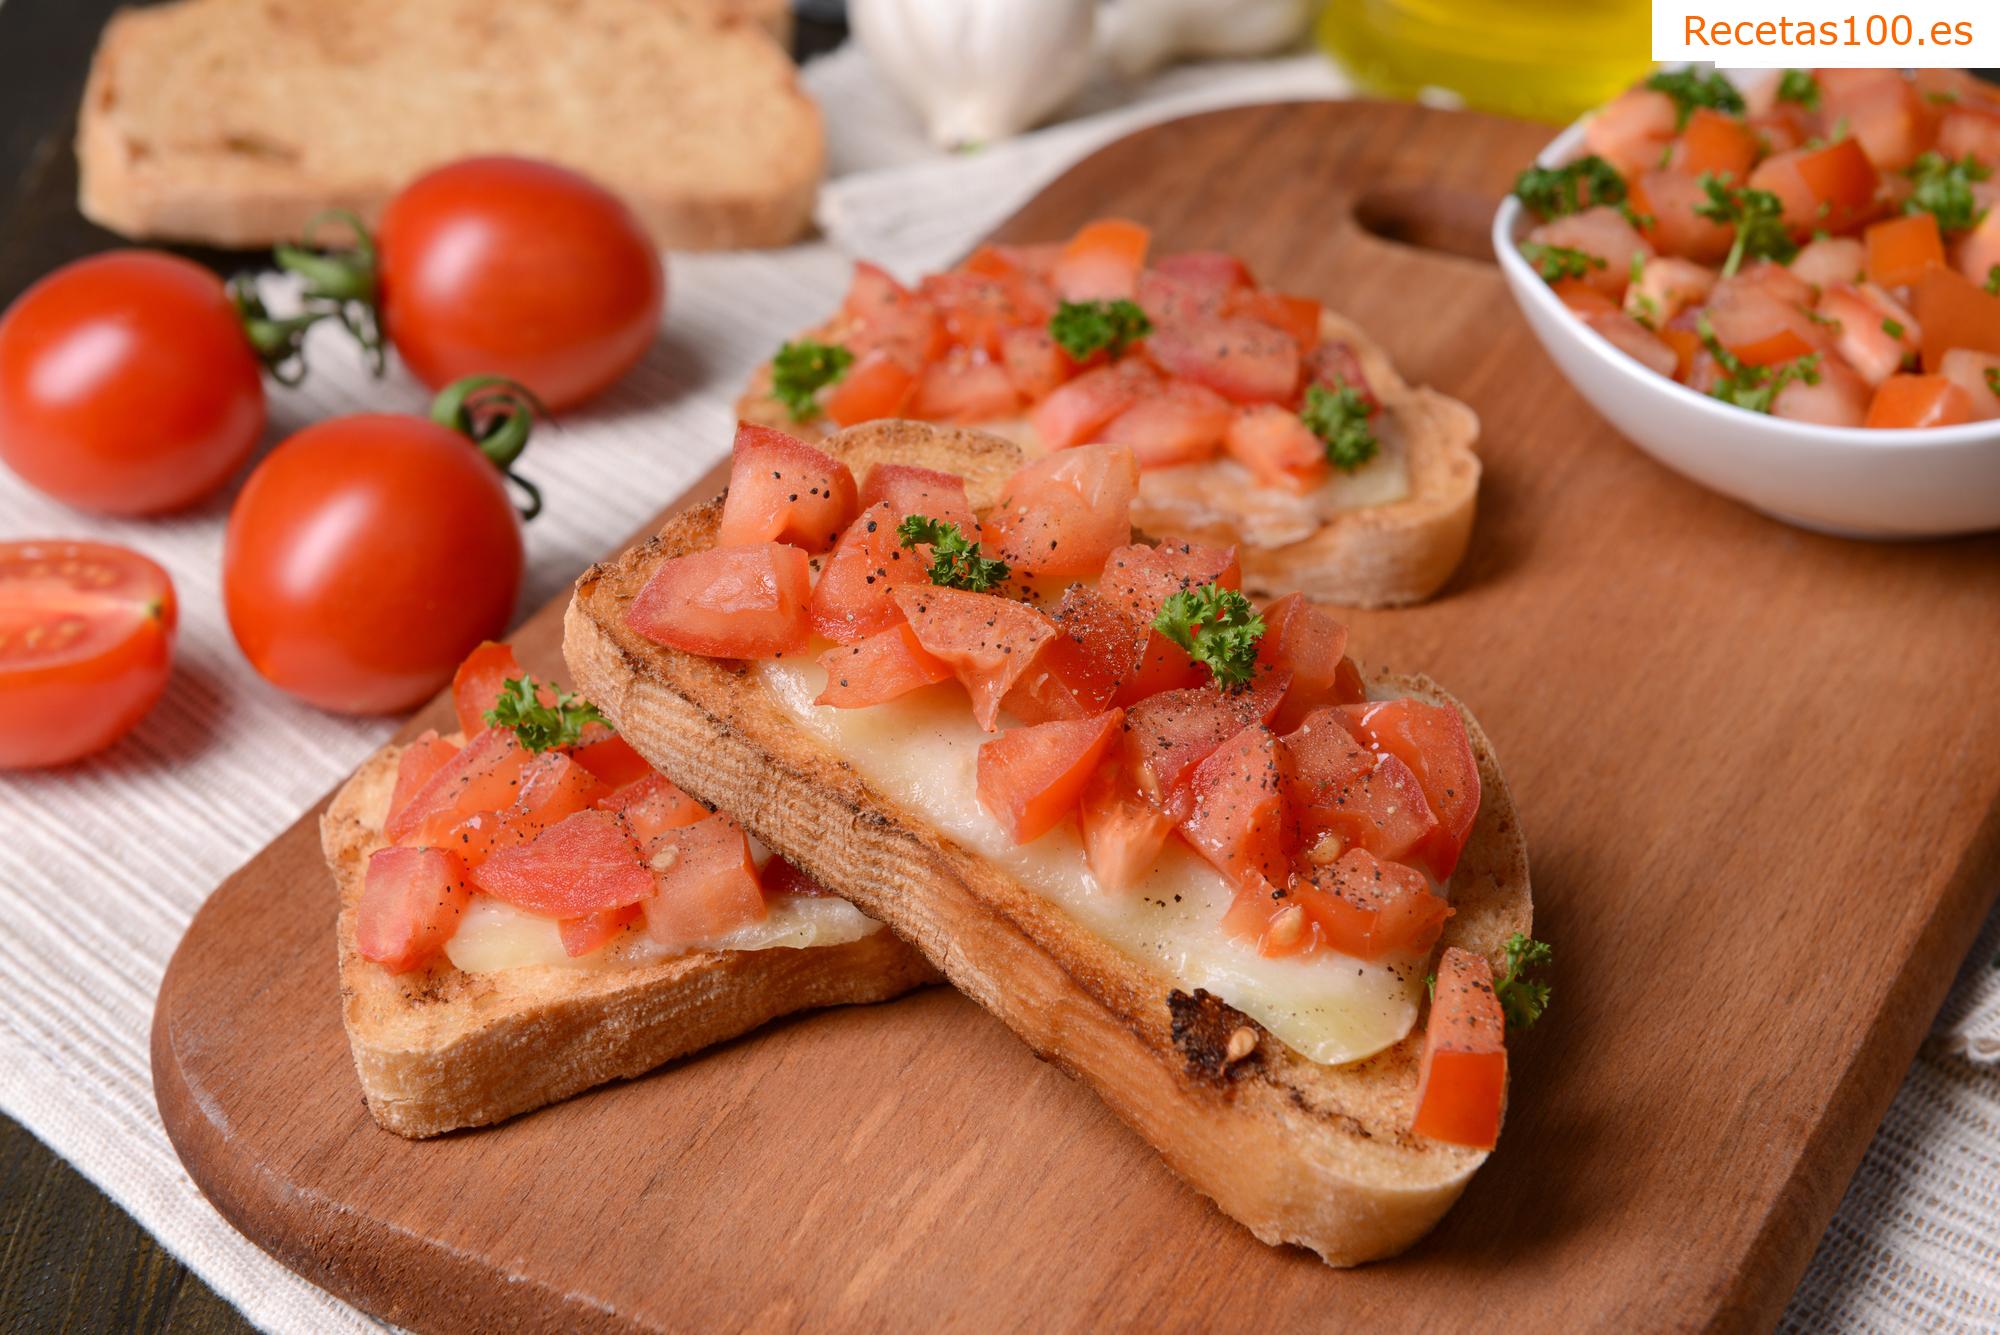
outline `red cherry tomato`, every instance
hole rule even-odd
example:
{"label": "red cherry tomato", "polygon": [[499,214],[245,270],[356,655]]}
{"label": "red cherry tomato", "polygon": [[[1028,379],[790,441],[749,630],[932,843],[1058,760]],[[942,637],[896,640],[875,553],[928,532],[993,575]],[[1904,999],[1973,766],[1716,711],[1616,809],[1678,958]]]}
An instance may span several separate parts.
{"label": "red cherry tomato", "polygon": [[33,487],[78,508],[118,514],[154,513],[182,507],[214,491],[243,464],[261,434],[266,412],[259,363],[221,280],[200,265],[163,253],[131,249],[93,256],[59,268],[32,286],[0,318],[0,458]]}
{"label": "red cherry tomato", "polygon": [[381,219],[376,238],[384,329],[408,367],[433,389],[475,373],[499,374],[527,385],[551,410],[573,405],[605,388],[639,360],[658,330],[666,282],[659,257],[644,227],[615,195],[574,172],[543,162],[494,156],[456,162],[421,176],[392,200]]}
{"label": "red cherry tomato", "polygon": [[77,542],[0,542],[0,769],[62,764],[104,748],[131,729],[159,699],[169,675],[177,618],[176,596],[167,574],[151,560],[120,546]]}
{"label": "red cherry tomato", "polygon": [[231,512],[224,551],[224,600],[232,631],[251,665],[270,682],[320,707],[344,713],[382,713],[411,708],[440,688],[477,644],[500,636],[514,612],[523,566],[523,540],[499,470],[467,436],[429,420],[401,415],[356,415],[315,424],[281,443],[254,471]]}

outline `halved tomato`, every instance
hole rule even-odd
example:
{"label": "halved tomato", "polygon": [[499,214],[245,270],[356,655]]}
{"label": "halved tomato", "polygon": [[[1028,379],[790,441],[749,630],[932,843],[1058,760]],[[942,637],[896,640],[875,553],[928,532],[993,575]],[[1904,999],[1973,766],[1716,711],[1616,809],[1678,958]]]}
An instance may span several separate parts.
{"label": "halved tomato", "polygon": [[404,747],[398,759],[397,775],[388,807],[385,824],[395,824],[399,815],[437,772],[458,753],[458,747],[439,737],[435,729],[426,731]]}
{"label": "halved tomato", "polygon": [[1130,446],[1141,469],[1197,462],[1212,456],[1220,449],[1231,420],[1231,405],[1217,393],[1191,381],[1171,380],[1144,394],[1108,422],[1097,433],[1103,441]]}
{"label": "halved tomato", "polygon": [[1053,274],[1055,288],[1064,300],[1081,301],[1132,298],[1150,243],[1150,230],[1134,222],[1118,219],[1102,219],[1083,226],[1063,248]]}
{"label": "halved tomato", "polygon": [[739,927],[765,918],[768,910],[745,833],[733,818],[719,813],[700,822],[667,832],[651,861],[657,875],[657,891],[643,902],[648,931],[655,940],[671,946],[694,946],[708,943]]}
{"label": "halved tomato", "polygon": [[977,793],[981,806],[999,822],[1016,844],[1039,838],[1077,808],[1084,787],[1118,737],[1125,711],[1114,708],[1092,717],[1060,720],[1010,729],[982,744],[977,755]]}
{"label": "halved tomato", "polygon": [[1507,1072],[1504,1017],[1495,994],[1491,967],[1484,958],[1450,946],[1440,959],[1420,1063],[1417,1102],[1411,1130],[1418,1135],[1486,1150],[1497,1144],[1505,1096]]}
{"label": "halved tomato", "polygon": [[805,607],[812,591],[808,557],[799,547],[764,541],[754,545],[705,549],[663,561],[627,610],[627,625],[643,636],[681,651],[715,657],[748,658],[782,657],[803,648],[811,630]]}
{"label": "halved tomato", "polygon": [[1196,768],[1226,742],[1253,724],[1266,722],[1262,700],[1249,692],[1228,693],[1209,686],[1161,692],[1138,702],[1127,711],[1122,761],[1138,791],[1177,824],[1189,817],[1195,801],[1192,779]]}
{"label": "halved tomato", "polygon": [[827,685],[813,703],[840,708],[856,708],[882,703],[954,676],[952,667],[925,650],[908,622],[900,620],[893,625],[850,644],[843,644],[822,654],[818,661],[827,674]]}
{"label": "halved tomato", "polygon": [[892,354],[882,351],[870,351],[859,356],[844,375],[827,391],[823,404],[824,411],[833,422],[842,427],[898,416],[904,411],[916,389],[918,373]]}
{"label": "halved tomato", "polygon": [[1038,440],[1048,450],[1060,450],[1092,440],[1110,422],[1159,381],[1157,373],[1139,359],[1130,357],[1110,365],[1092,368],[1061,385],[1033,408],[1028,417]]}
{"label": "halved tomato", "polygon": [[1348,731],[1338,707],[1314,710],[1284,741],[1292,759],[1290,798],[1300,824],[1302,842],[1322,859],[1355,847],[1395,862],[1409,861],[1428,845],[1439,829],[1417,774],[1400,757],[1373,754]]}
{"label": "halved tomato", "polygon": [[1862,235],[1866,250],[1866,270],[1869,280],[1885,288],[1913,284],[1927,269],[1944,266],[1946,260],[1942,234],[1935,214],[1926,211],[1903,215],[1870,225]]}
{"label": "halved tomato", "polygon": [[1299,841],[1298,825],[1286,798],[1292,762],[1287,751],[1266,727],[1253,723],[1225,741],[1195,767],[1190,783],[1193,800],[1191,809],[1180,825],[1184,838],[1237,888],[1284,882]]}
{"label": "halved tomato", "polygon": [[356,948],[360,955],[398,974],[424,966],[439,952],[454,933],[471,894],[464,869],[453,855],[435,848],[390,847],[377,850],[369,859],[356,918]]}
{"label": "halved tomato", "polygon": [[825,562],[807,603],[812,629],[840,644],[853,644],[892,628],[904,618],[890,595],[894,587],[927,583],[925,546],[905,550],[898,535],[901,505],[881,500],[867,507],[842,536]]}
{"label": "halved tomato", "polygon": [[1299,345],[1284,332],[1260,321],[1233,316],[1167,326],[1156,330],[1147,341],[1147,353],[1167,374],[1199,383],[1236,403],[1288,402],[1297,391],[1301,367]]}
{"label": "halved tomato", "polygon": [[488,641],[479,645],[458,667],[452,681],[452,698],[461,733],[469,740],[488,726],[484,714],[494,707],[504,690],[504,681],[521,678],[522,671],[512,648],[505,644]]}
{"label": "halved tomato", "polygon": [[1296,413],[1276,404],[1260,404],[1238,412],[1223,440],[1226,452],[1246,466],[1260,483],[1301,495],[1324,483],[1329,471],[1325,443],[1305,425]]}
{"label": "halved tomato", "polygon": [[530,757],[511,730],[489,728],[479,733],[428,778],[385,823],[385,835],[393,843],[438,844],[454,825],[478,812],[497,812],[511,805],[518,789],[520,775]]}
{"label": "halved tomato", "polygon": [[1312,711],[1323,706],[1349,702],[1352,686],[1342,673],[1348,637],[1347,626],[1296,592],[1273,601],[1262,613],[1266,628],[1258,647],[1258,662],[1264,670],[1288,673],[1291,681],[1271,721],[1278,732],[1292,732]]}
{"label": "halved tomato", "polygon": [[1138,793],[1116,757],[1099,767],[1084,788],[1076,816],[1088,867],[1100,888],[1114,893],[1136,887],[1151,869],[1174,827],[1165,814]]}
{"label": "halved tomato", "polygon": [[895,589],[892,597],[908,620],[923,650],[949,665],[970,694],[975,720],[988,732],[995,731],[1002,700],[1031,665],[1043,645],[1057,633],[1053,624],[1034,607],[999,596],[928,585]]}
{"label": "halved tomato", "polygon": [[770,542],[790,543],[811,554],[829,549],[858,510],[856,482],[847,466],[796,437],[764,426],[739,421],[735,437],[729,486],[716,539],[717,546],[742,546]]}
{"label": "halved tomato", "polygon": [[609,812],[620,819],[633,839],[642,857],[650,858],[667,832],[697,823],[711,815],[709,809],[661,775],[656,773],[601,798],[597,804],[599,809]]}
{"label": "halved tomato", "polygon": [[947,423],[972,423],[989,422],[1015,416],[1022,407],[1020,396],[1005,365],[957,346],[924,368],[909,406],[909,415],[920,420]]}
{"label": "halved tomato", "polygon": [[967,497],[963,476],[906,464],[882,463],[871,467],[861,487],[860,502],[863,510],[881,502],[890,505],[895,522],[911,515],[919,515],[956,524],[966,537],[975,541],[982,535]]}
{"label": "halved tomato", "polygon": [[480,890],[535,915],[563,919],[641,902],[653,893],[653,880],[625,823],[611,812],[589,808],[569,815],[521,846],[498,848],[472,873]]}
{"label": "halved tomato", "polygon": [[1418,859],[1440,882],[1449,877],[1475,823],[1482,793],[1477,760],[1461,714],[1456,708],[1405,698],[1341,707],[1338,717],[1362,745],[1386,758],[1400,759],[1415,775],[1437,825],[1418,852]]}
{"label": "halved tomato", "polygon": [[1138,465],[1129,447],[1106,444],[1060,450],[1029,462],[1006,481],[983,526],[996,556],[1007,561],[1017,575],[1030,578],[1075,578],[1097,574],[1110,550],[1131,541],[1130,509],[1138,491]]}
{"label": "halved tomato", "polygon": [[1889,377],[1877,387],[1864,424],[1872,428],[1927,428],[1960,424],[1972,420],[1974,404],[1966,390],[1942,374],[1897,374]]}
{"label": "halved tomato", "polygon": [[858,260],[850,288],[843,304],[843,314],[852,324],[845,345],[859,357],[870,352],[881,351],[914,372],[943,352],[948,340],[942,323],[933,305],[907,289],[877,265]]}

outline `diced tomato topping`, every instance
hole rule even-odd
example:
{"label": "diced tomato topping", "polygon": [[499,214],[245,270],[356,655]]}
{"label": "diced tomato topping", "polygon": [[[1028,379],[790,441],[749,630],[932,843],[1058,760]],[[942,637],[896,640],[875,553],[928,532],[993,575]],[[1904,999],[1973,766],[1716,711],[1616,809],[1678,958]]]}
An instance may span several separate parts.
{"label": "diced tomato topping", "polygon": [[999,822],[1016,844],[1029,842],[1045,834],[1076,808],[1086,784],[1119,735],[1125,712],[1115,708],[1098,715],[1013,728],[981,744],[977,758],[977,794],[982,807]]}
{"label": "diced tomato topping", "polygon": [[751,658],[781,657],[802,649],[810,632],[806,606],[812,590],[808,557],[800,547],[765,541],[751,545],[707,549],[663,561],[627,610],[627,624],[640,635],[677,650],[714,657]]}
{"label": "diced tomato topping", "polygon": [[1199,383],[1234,401],[1245,403],[1289,401],[1298,388],[1301,364],[1299,346],[1286,333],[1258,320],[1228,317],[1163,327],[1148,339],[1148,354],[1168,374]]}
{"label": "diced tomato topping", "polygon": [[825,886],[808,875],[784,857],[773,854],[761,870],[759,877],[767,903],[783,895],[794,895],[816,898],[830,897],[831,893]]}
{"label": "diced tomato topping", "polygon": [[1829,124],[1843,124],[1868,160],[1884,171],[1903,171],[1936,139],[1937,117],[1908,79],[1895,69],[1866,70],[1822,70],[1817,74],[1822,88],[1821,112]]}
{"label": "diced tomato topping", "polygon": [[[1630,182],[1629,203],[1634,213],[1646,221],[1640,235],[1662,255],[1713,265],[1723,262],[1734,240],[1733,228],[1696,211],[1710,202],[1706,190],[1698,179],[1681,172],[1663,169],[1645,172]],[[1608,270],[1598,270],[1594,275],[1608,289]],[[1645,261],[1649,267],[1656,257]]]}
{"label": "diced tomato topping", "polygon": [[1430,893],[1421,874],[1412,868],[1380,860],[1364,849],[1352,849],[1331,863],[1317,864],[1293,877],[1283,892],[1244,890],[1224,918],[1224,930],[1235,936],[1255,937],[1260,954],[1271,955],[1306,953],[1323,948],[1368,961],[1394,954],[1427,954],[1453,911],[1443,898]]}
{"label": "diced tomato topping", "polygon": [[1004,332],[1011,327],[1046,325],[1055,306],[1045,288],[1019,274],[991,275],[962,270],[927,276],[920,285],[920,293],[938,311],[948,338],[954,344],[998,358]]}
{"label": "diced tomato topping", "polygon": [[652,772],[650,766],[623,737],[601,726],[592,725],[586,728],[584,739],[572,753],[576,762],[611,788],[620,788],[640,780]]}
{"label": "diced tomato topping", "polygon": [[1103,426],[1099,434],[1104,441],[1129,446],[1142,469],[1196,462],[1211,457],[1219,450],[1232,419],[1230,403],[1213,391],[1190,381],[1172,380],[1145,394]]}
{"label": "diced tomato topping", "polygon": [[1330,390],[1351,389],[1360,395],[1372,413],[1380,409],[1381,403],[1368,379],[1358,353],[1350,344],[1340,340],[1318,343],[1304,359],[1307,383],[1321,385]]}
{"label": "diced tomato topping", "polygon": [[1032,606],[997,596],[929,585],[919,588],[899,588],[892,594],[925,651],[949,665],[971,696],[974,717],[985,731],[995,731],[1002,700],[1031,665],[1043,645],[1057,633],[1053,624]]}
{"label": "diced tomato topping", "polygon": [[1347,626],[1296,592],[1275,600],[1262,613],[1266,628],[1258,647],[1258,661],[1266,670],[1288,673],[1291,680],[1271,724],[1282,733],[1294,730],[1315,708],[1346,702],[1341,673],[1348,636]]}
{"label": "diced tomato topping", "polygon": [[1161,692],[1138,702],[1127,711],[1122,760],[1139,792],[1177,824],[1191,813],[1195,799],[1192,781],[1195,769],[1224,743],[1251,725],[1267,721],[1266,702],[1251,692],[1228,693],[1209,686]]}
{"label": "diced tomato topping", "polygon": [[1248,267],[1236,256],[1227,252],[1210,250],[1183,252],[1162,256],[1152,267],[1153,271],[1187,284],[1218,301],[1239,289],[1255,288],[1255,281]]}
{"label": "diced tomato topping", "polygon": [[828,549],[852,519],[858,507],[855,481],[847,466],[794,436],[766,427],[739,421],[735,438],[730,481],[716,540],[718,546],[740,546],[774,541],[789,543],[814,554]]}
{"label": "diced tomato topping", "polygon": [[1450,875],[1475,823],[1482,793],[1477,761],[1462,716],[1456,708],[1405,698],[1341,707],[1339,719],[1364,746],[1381,755],[1401,759],[1415,774],[1437,826],[1418,853],[1418,859],[1441,882]]}
{"label": "diced tomato topping", "polygon": [[566,955],[575,958],[592,953],[616,938],[630,924],[639,920],[643,912],[641,905],[631,904],[563,920],[559,923],[559,933]]}
{"label": "diced tomato topping", "polygon": [[1015,574],[1030,578],[1071,578],[1096,574],[1111,550],[1130,541],[1130,511],[1138,491],[1138,467],[1131,450],[1123,445],[1090,445],[1061,450],[1030,461],[1003,484],[998,502],[987,516],[984,527],[995,555],[1009,563]]}
{"label": "diced tomato topping", "polygon": [[1134,357],[1110,365],[1090,369],[1065,383],[1032,408],[1028,417],[1040,443],[1049,450],[1062,450],[1091,440],[1157,382],[1157,374]]}
{"label": "diced tomato topping", "polygon": [[1678,113],[1674,101],[1663,92],[1642,87],[1630,89],[1588,117],[1584,139],[1589,152],[1607,159],[1626,176],[1657,163],[1676,132]]}
{"label": "diced tomato topping", "polygon": [[1885,288],[1913,284],[1927,269],[1943,266],[1946,261],[1942,235],[1935,214],[1927,211],[1904,215],[1870,225],[1863,234],[1867,257],[1866,268],[1869,280]]}
{"label": "diced tomato topping", "polygon": [[1658,334],[1622,312],[1613,312],[1608,314],[1583,316],[1583,323],[1616,348],[1657,375],[1672,376],[1678,367],[1678,358],[1674,350]]}
{"label": "diced tomato topping", "polygon": [[1597,261],[1580,280],[1614,298],[1622,294],[1636,257],[1643,261],[1652,259],[1655,251],[1619,208],[1600,205],[1541,224],[1531,230],[1527,239],[1536,243],[1579,251]]}
{"label": "diced tomato topping", "polygon": [[1695,177],[1709,173],[1738,184],[1745,180],[1759,152],[1759,144],[1753,131],[1738,117],[1706,107],[1698,107],[1692,113],[1669,162],[1674,168]]}
{"label": "diced tomato topping", "polygon": [[513,803],[522,771],[530,757],[511,730],[489,728],[475,736],[425,782],[385,824],[385,834],[393,843],[441,844],[444,834],[459,821],[481,811],[500,811]]}
{"label": "diced tomato topping", "polygon": [[1567,278],[1551,284],[1551,291],[1567,309],[1581,317],[1618,311],[1620,307],[1616,300],[1602,290],[1579,279]]}
{"label": "diced tomato topping", "polygon": [[551,750],[536,756],[523,767],[514,801],[500,812],[501,827],[512,839],[524,841],[573,814],[597,803],[612,790],[567,754]]}
{"label": "diced tomato topping", "polygon": [[1001,335],[999,358],[1016,391],[1031,403],[1041,400],[1056,391],[1070,375],[1071,364],[1045,327],[1023,327],[1008,329]]}
{"label": "diced tomato topping", "polygon": [[1173,827],[1166,815],[1140,795],[1127,776],[1124,767],[1115,758],[1093,773],[1081,796],[1077,819],[1089,870],[1101,889],[1116,893],[1138,886],[1154,865]]}
{"label": "diced tomato topping", "polygon": [[1951,380],[1967,393],[1974,420],[1990,420],[2000,416],[2000,356],[1967,350],[1954,350],[1946,353],[1941,362],[1938,373]]}
{"label": "diced tomato topping", "polygon": [[827,674],[827,684],[814,703],[841,708],[856,708],[882,703],[954,676],[951,666],[925,651],[910,624],[899,619],[894,625],[851,644],[843,644],[821,655],[818,661]]}
{"label": "diced tomato topping", "polygon": [[1229,314],[1258,321],[1282,331],[1297,344],[1302,353],[1311,351],[1319,341],[1322,312],[1321,304],[1311,299],[1267,290],[1238,292],[1231,300],[1228,307]]}
{"label": "diced tomato topping", "polygon": [[475,648],[459,666],[454,675],[452,686],[453,702],[461,733],[469,740],[488,727],[484,714],[493,708],[503,693],[505,680],[521,678],[522,672],[511,645],[487,641]]}
{"label": "diced tomato topping", "polygon": [[1833,232],[1846,231],[1873,210],[1879,179],[1876,169],[1856,140],[1849,136],[1820,149],[1801,149],[1775,154],[1765,159],[1751,172],[1748,183],[1751,189],[1766,190],[1779,196],[1784,221],[1802,236],[1822,227]]}
{"label": "diced tomato topping", "polygon": [[624,822],[612,813],[592,808],[574,813],[543,831],[523,846],[496,849],[473,873],[480,890],[531,913],[560,920],[643,901],[653,891],[652,877],[640,860],[640,852]]}
{"label": "diced tomato topping", "polygon": [[1965,389],[1941,374],[1897,374],[1887,378],[1876,390],[1864,424],[1872,428],[1927,428],[1960,424],[1972,420],[1974,404]]}
{"label": "diced tomato topping", "polygon": [[943,352],[947,342],[944,326],[932,304],[906,289],[879,266],[859,260],[842,311],[853,326],[845,343],[857,356],[881,350],[913,372]]}
{"label": "diced tomato topping", "polygon": [[1180,824],[1183,835],[1231,884],[1240,888],[1285,881],[1291,859],[1298,847],[1298,828],[1286,797],[1292,770],[1290,756],[1275,736],[1261,724],[1254,724],[1233,735],[1195,767],[1191,780],[1192,808]]}
{"label": "diced tomato topping", "polygon": [[1134,299],[1156,330],[1212,319],[1222,314],[1232,289],[1203,280],[1173,275],[1156,268],[1150,268],[1140,274],[1136,284]]}
{"label": "diced tomato topping", "polygon": [[1195,663],[1187,653],[1151,626],[1151,616],[1141,619],[1102,594],[1078,585],[1067,589],[1054,615],[1057,626],[1094,668],[1084,670],[1091,675],[1107,676],[1115,683],[1110,702],[1127,706],[1159,692],[1197,685],[1203,682],[1206,670]]}
{"label": "diced tomato topping", "polygon": [[1150,230],[1136,223],[1118,219],[1103,219],[1087,224],[1064,246],[1054,271],[1054,285],[1064,300],[1079,301],[1131,298],[1150,243]]}
{"label": "diced tomato topping", "polygon": [[737,928],[765,918],[768,910],[745,833],[739,824],[726,815],[717,814],[698,823],[668,832],[652,859],[658,890],[643,902],[647,929],[655,940],[671,946],[694,946],[710,942]]}
{"label": "diced tomato topping", "polygon": [[1796,378],[1782,388],[1772,402],[1771,413],[1776,418],[1830,426],[1859,427],[1864,421],[1871,394],[1870,385],[1845,361],[1835,354],[1822,354],[1817,382]]}
{"label": "diced tomato topping", "polygon": [[1840,283],[1825,290],[1818,303],[1820,318],[1834,322],[1834,347],[1844,361],[1871,385],[1878,384],[1918,355],[1921,334],[1915,318],[1882,290],[1869,283],[1857,287]]}
{"label": "diced tomato topping", "polygon": [[435,848],[389,847],[374,851],[369,860],[356,917],[357,953],[397,974],[428,964],[454,934],[471,894],[463,867],[453,855]]}
{"label": "diced tomato topping", "polygon": [[968,500],[964,479],[958,475],[905,464],[883,463],[872,466],[862,485],[860,503],[864,509],[879,503],[889,504],[895,522],[914,514],[957,524],[967,539],[977,540],[980,536],[979,527]]}
{"label": "diced tomato topping", "polygon": [[923,369],[909,409],[912,416],[923,421],[962,423],[988,422],[1015,416],[1023,406],[1013,380],[1004,365],[956,347]]}
{"label": "diced tomato topping", "polygon": [[708,817],[709,810],[662,775],[655,773],[600,799],[597,806],[620,819],[643,857],[650,857],[667,831],[691,825]]}
{"label": "diced tomato topping", "polygon": [[1809,242],[1802,248],[1788,267],[1795,276],[1814,287],[1823,289],[1838,284],[1853,284],[1864,280],[1866,264],[1866,248],[1861,240],[1850,237],[1822,237]]}
{"label": "diced tomato topping", "polygon": [[1420,1062],[1417,1104],[1411,1128],[1416,1135],[1487,1150],[1497,1143],[1506,1089],[1505,1020],[1495,993],[1491,968],[1485,959],[1455,947],[1448,947],[1440,960]]}
{"label": "diced tomato topping", "polygon": [[1325,443],[1306,426],[1298,415],[1277,404],[1262,404],[1243,410],[1233,420],[1223,442],[1229,454],[1245,465],[1261,483],[1300,495],[1323,483],[1329,472]]}
{"label": "diced tomato topping", "polygon": [[387,810],[385,824],[398,825],[398,817],[437,772],[458,753],[459,748],[444,740],[432,729],[425,732],[405,746],[398,760],[397,776]]}
{"label": "diced tomato topping", "polygon": [[846,427],[869,421],[896,417],[903,413],[917,387],[917,373],[891,353],[872,350],[861,355],[826,393],[823,406],[827,416],[839,426]]}
{"label": "diced tomato topping", "polygon": [[[1058,633],[1044,642],[1027,671],[1023,673],[1002,701],[1002,709],[1020,722],[1031,724],[1088,717],[1105,711],[1119,688],[1115,666],[1097,648],[1057,619]],[[1079,585],[1065,592],[1083,593]]]}
{"label": "diced tomato topping", "polygon": [[897,531],[900,507],[884,500],[868,506],[841,537],[825,563],[807,603],[812,629],[841,644],[853,644],[888,630],[903,619],[891,596],[894,587],[927,583],[926,567],[928,547],[903,548]]}
{"label": "diced tomato topping", "polygon": [[1718,341],[1734,355],[1750,365],[1765,366],[1793,360],[1810,353],[1826,341],[1826,334],[1815,326],[1802,306],[1740,276],[1717,284],[1705,312]]}
{"label": "diced tomato topping", "polygon": [[1304,845],[1323,858],[1354,847],[1395,862],[1408,862],[1429,846],[1439,828],[1417,774],[1400,757],[1373,754],[1346,729],[1339,709],[1324,708],[1310,713],[1299,727],[1283,739],[1293,759],[1291,797]]}
{"label": "diced tomato topping", "polygon": [[1990,293],[1952,269],[1935,269],[1925,272],[1915,288],[1912,306],[1922,331],[1922,366],[1927,373],[1939,370],[1944,355],[1953,348],[2000,355],[2000,296]]}
{"label": "diced tomato topping", "polygon": [[1151,625],[1167,600],[1176,593],[1214,583],[1225,589],[1241,590],[1241,567],[1234,547],[1218,548],[1186,543],[1132,544],[1114,548],[1105,559],[1097,588],[1100,595],[1140,624]]}

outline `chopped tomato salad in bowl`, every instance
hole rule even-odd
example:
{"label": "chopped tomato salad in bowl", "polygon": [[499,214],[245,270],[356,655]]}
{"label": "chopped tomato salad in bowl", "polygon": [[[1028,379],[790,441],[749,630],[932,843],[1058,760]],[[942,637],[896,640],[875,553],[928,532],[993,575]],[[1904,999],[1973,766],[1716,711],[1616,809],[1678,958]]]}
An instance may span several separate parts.
{"label": "chopped tomato salad in bowl", "polygon": [[1792,70],[1732,82],[1719,73],[1663,70],[1567,130],[1522,174],[1494,220],[1494,245],[1511,289],[1545,348],[1588,401],[1646,451],[1696,480],[1805,527],[1875,538],[1936,535],[2000,528],[2000,177],[2000,89],[1954,71]]}

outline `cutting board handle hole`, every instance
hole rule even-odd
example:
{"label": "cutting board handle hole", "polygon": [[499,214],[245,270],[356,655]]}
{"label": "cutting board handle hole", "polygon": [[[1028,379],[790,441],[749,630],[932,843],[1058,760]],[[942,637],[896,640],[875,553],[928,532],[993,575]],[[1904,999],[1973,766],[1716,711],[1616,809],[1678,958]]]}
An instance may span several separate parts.
{"label": "cutting board handle hole", "polygon": [[1356,199],[1353,214],[1364,231],[1389,242],[1476,260],[1493,260],[1490,238],[1491,219],[1499,201],[1486,195],[1443,186],[1389,183],[1371,188]]}

